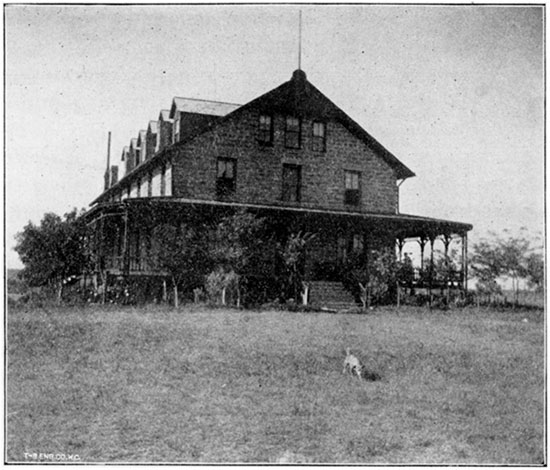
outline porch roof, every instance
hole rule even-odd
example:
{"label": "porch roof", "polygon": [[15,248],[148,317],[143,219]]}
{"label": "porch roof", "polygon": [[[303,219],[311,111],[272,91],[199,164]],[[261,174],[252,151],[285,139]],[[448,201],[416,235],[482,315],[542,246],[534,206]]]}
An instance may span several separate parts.
{"label": "porch roof", "polygon": [[141,205],[182,206],[200,206],[209,207],[246,209],[255,211],[280,212],[292,214],[303,214],[307,216],[317,216],[332,220],[345,218],[355,223],[364,222],[375,225],[376,230],[384,232],[390,232],[397,238],[425,238],[436,237],[440,235],[464,235],[473,228],[471,224],[408,214],[341,211],[313,207],[276,205],[181,198],[169,197],[149,197],[145,198],[129,198],[120,202],[100,203],[91,208],[84,216],[91,221],[97,216],[110,212],[118,212],[132,206],[137,208]]}

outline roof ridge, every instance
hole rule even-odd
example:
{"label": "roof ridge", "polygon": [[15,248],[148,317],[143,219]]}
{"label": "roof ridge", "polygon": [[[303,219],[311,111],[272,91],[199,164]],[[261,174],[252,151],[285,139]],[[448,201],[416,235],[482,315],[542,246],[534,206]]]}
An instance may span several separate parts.
{"label": "roof ridge", "polygon": [[229,102],[225,101],[213,100],[198,98],[192,98],[180,96],[174,96],[173,99],[181,99],[193,101],[198,101],[211,103],[228,104],[237,106],[241,106],[241,104],[237,103]]}

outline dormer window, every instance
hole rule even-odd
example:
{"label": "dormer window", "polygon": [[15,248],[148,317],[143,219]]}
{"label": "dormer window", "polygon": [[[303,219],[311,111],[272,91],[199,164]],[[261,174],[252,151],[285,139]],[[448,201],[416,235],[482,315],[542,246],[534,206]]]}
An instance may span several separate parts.
{"label": "dormer window", "polygon": [[180,131],[181,115],[180,113],[174,123],[174,143],[175,143],[179,142],[180,138]]}
{"label": "dormer window", "polygon": [[324,152],[326,149],[326,126],[324,122],[313,122],[313,128],[312,149],[313,151]]}
{"label": "dormer window", "polygon": [[161,196],[165,196],[166,190],[166,167],[167,166],[163,165],[161,170],[160,189],[160,194]]}
{"label": "dormer window", "polygon": [[288,148],[300,148],[301,142],[301,120],[298,118],[289,116],[286,118],[285,137],[285,146]]}
{"label": "dormer window", "polygon": [[258,140],[261,144],[266,145],[273,145],[273,120],[271,115],[260,114],[259,119],[259,127]]}
{"label": "dormer window", "polygon": [[236,184],[236,160],[229,158],[218,158],[217,162],[216,185],[216,193],[218,197],[225,197],[235,192]]}
{"label": "dormer window", "polygon": [[361,197],[360,194],[360,179],[361,173],[356,171],[351,171],[345,170],[345,187],[344,200],[345,204],[357,206],[360,204]]}

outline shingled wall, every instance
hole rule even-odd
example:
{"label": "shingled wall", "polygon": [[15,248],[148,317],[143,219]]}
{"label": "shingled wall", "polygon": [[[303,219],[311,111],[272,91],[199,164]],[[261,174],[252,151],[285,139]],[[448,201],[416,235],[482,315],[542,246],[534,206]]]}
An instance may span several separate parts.
{"label": "shingled wall", "polygon": [[[236,112],[215,127],[175,150],[173,176],[174,196],[179,197],[211,200],[216,199],[216,163],[218,157],[236,158],[237,162],[236,192],[232,196],[223,200],[247,203],[292,205],[282,201],[282,181],[283,163],[302,165],[301,175],[302,185],[300,207],[369,212],[396,213],[398,193],[394,171],[362,141],[351,134],[342,124],[335,122],[326,122],[326,152],[312,150],[312,120],[302,119],[302,144],[300,149],[285,148],[285,115],[274,115],[274,139],[272,147],[258,143],[257,135],[259,112],[251,108]],[[359,206],[344,205],[344,170],[361,171],[361,202]]]}

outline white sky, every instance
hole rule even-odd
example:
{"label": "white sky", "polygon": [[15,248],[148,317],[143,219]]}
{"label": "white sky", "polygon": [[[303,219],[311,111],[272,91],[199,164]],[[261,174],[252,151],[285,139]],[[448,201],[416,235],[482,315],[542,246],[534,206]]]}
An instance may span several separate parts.
{"label": "white sky", "polygon": [[106,160],[108,131],[112,131],[111,162],[117,164],[123,147],[178,96],[234,102],[243,104],[287,81],[297,66],[298,10],[303,12],[303,46],[302,67],[310,81],[418,175],[401,185],[401,212],[472,223],[471,240],[507,228],[515,232],[524,225],[533,234],[544,230],[544,144],[543,7],[370,5],[84,6],[9,5],[5,6],[5,139],[6,185],[6,266],[20,267],[13,236],[30,220],[38,224],[46,211],[62,214],[75,207],[86,207],[102,190]]}

